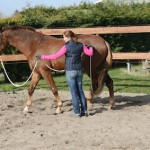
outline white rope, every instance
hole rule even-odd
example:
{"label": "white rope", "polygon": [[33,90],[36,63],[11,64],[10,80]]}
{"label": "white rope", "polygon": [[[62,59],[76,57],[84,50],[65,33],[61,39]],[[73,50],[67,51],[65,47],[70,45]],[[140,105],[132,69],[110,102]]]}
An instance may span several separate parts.
{"label": "white rope", "polygon": [[27,81],[20,85],[13,83],[9,77],[7,73],[3,63],[1,58],[1,64],[6,75],[11,84],[15,86],[16,87],[20,87],[25,85],[29,80],[31,78],[34,71],[37,65],[37,60],[34,67],[30,75],[27,80]]}
{"label": "white rope", "polygon": [[[37,65],[37,60],[34,67],[29,77],[28,78],[23,84],[19,85],[12,82],[7,73],[3,63],[1,58],[0,61],[1,59],[1,64],[6,75],[6,76],[10,82],[10,83],[16,87],[20,87],[25,85],[29,80],[32,76],[35,69]],[[92,79],[92,75],[91,62],[92,58],[90,55],[90,76],[91,90],[93,93]],[[52,68],[46,64],[47,67],[52,70],[58,72],[65,72],[65,70],[56,70]]]}
{"label": "white rope", "polygon": [[52,68],[46,64],[47,67],[52,70],[58,72],[65,72],[65,70],[57,70]]}

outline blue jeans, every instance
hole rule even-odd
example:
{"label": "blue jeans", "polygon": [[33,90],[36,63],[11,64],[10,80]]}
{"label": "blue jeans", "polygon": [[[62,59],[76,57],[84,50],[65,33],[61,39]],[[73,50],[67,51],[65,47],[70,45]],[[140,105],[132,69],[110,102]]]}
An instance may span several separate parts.
{"label": "blue jeans", "polygon": [[66,71],[66,78],[71,92],[73,105],[74,111],[74,113],[78,115],[82,113],[87,113],[87,103],[84,93],[82,89],[82,83],[83,75],[83,71],[81,70],[73,70],[71,71]]}

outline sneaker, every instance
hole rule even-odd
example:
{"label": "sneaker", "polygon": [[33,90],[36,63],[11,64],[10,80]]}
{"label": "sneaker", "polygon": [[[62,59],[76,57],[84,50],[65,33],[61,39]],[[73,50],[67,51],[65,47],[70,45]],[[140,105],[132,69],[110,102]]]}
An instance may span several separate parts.
{"label": "sneaker", "polygon": [[88,113],[81,113],[81,117],[82,116],[88,117]]}

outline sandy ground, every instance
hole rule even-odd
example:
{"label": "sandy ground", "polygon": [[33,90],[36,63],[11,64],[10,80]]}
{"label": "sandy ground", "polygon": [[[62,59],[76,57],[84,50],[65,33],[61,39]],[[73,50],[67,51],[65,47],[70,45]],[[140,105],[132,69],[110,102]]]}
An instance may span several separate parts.
{"label": "sandy ground", "polygon": [[[14,93],[10,92],[8,93],[0,92],[0,150],[150,150],[150,95],[141,94],[119,93],[115,93],[116,101],[116,106],[113,110],[107,111],[108,101],[108,93],[104,91],[100,97],[95,97],[91,106],[89,110],[90,116],[88,117],[75,118],[70,116],[73,110],[72,109],[71,97],[69,92],[65,92],[63,91],[59,92],[63,102],[63,113],[58,115],[54,115],[55,107],[53,96],[50,91],[44,90],[36,90],[33,99],[32,113],[23,114],[22,110],[26,101],[27,91],[19,91]],[[88,95],[86,91],[84,95]]]}

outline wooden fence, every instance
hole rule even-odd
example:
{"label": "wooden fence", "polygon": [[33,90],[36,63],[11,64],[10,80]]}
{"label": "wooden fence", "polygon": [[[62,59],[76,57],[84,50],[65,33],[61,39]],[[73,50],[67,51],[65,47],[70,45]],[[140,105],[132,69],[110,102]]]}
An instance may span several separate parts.
{"label": "wooden fence", "polygon": [[[88,28],[70,28],[69,29],[73,31],[77,34],[111,34],[128,33],[149,33],[150,31],[150,26],[128,26],[124,27],[106,27]],[[113,60],[141,60],[150,59],[150,53],[113,53]],[[24,55],[20,54],[21,55],[4,55],[0,56],[0,57],[4,62],[9,61],[26,61],[26,57]],[[63,32],[69,28],[66,29],[38,29],[35,31],[42,33],[46,35],[62,35]]]}

